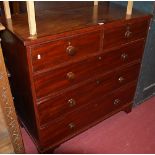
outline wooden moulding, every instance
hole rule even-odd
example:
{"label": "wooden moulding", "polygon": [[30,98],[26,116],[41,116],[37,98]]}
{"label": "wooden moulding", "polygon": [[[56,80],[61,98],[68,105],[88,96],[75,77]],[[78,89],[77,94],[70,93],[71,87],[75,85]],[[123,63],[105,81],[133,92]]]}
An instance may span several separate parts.
{"label": "wooden moulding", "polygon": [[[1,76],[0,81],[0,102],[1,106],[5,119],[5,121],[7,125],[10,136],[11,142],[15,153],[23,153],[25,152],[23,143],[21,133],[18,122],[15,110],[12,96],[10,88],[6,69],[2,52],[1,45],[0,46],[0,72]],[[4,26],[1,25],[0,28],[0,30],[4,30],[5,29]]]}

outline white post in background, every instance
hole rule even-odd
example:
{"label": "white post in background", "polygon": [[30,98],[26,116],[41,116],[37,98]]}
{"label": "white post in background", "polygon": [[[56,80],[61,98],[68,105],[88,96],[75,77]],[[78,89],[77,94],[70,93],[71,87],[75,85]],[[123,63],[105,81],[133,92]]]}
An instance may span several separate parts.
{"label": "white post in background", "polygon": [[29,26],[30,36],[32,36],[36,35],[37,31],[36,30],[36,25],[35,14],[34,1],[26,1],[27,5],[28,20]]}
{"label": "white post in background", "polygon": [[95,23],[95,25],[98,21],[98,5],[94,5],[93,8],[93,23]]}
{"label": "white post in background", "polygon": [[127,10],[126,14],[129,15],[133,14],[132,13],[133,3],[133,1],[128,1]]}
{"label": "white post in background", "polygon": [[98,1],[94,1],[94,5],[98,5]]}
{"label": "white post in background", "polygon": [[5,14],[6,19],[11,19],[11,15],[10,11],[9,2],[7,1],[3,1],[4,8]]}

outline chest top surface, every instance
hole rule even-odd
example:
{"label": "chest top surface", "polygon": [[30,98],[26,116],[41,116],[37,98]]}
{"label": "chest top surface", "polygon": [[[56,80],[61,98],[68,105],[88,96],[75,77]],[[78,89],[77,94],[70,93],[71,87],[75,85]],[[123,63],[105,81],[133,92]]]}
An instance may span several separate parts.
{"label": "chest top surface", "polygon": [[[145,13],[139,12],[135,10],[133,10],[133,12],[131,16],[127,16],[126,13],[126,7],[123,7],[115,4],[109,3],[99,3],[99,6],[96,6],[90,5],[78,8],[72,7],[69,9],[62,8],[60,9],[51,9],[39,10],[41,11],[36,10],[36,15],[37,33],[36,37],[32,39],[29,38],[29,28],[28,24],[27,13],[17,14],[12,16],[12,21],[7,21],[8,25],[8,29],[11,31],[26,44],[31,44],[41,39],[44,39],[50,36],[66,34],[66,33],[87,28],[95,28],[95,29],[100,27],[102,26],[98,23],[105,23],[103,24],[111,23],[117,21],[126,21],[131,19],[142,18],[150,18],[151,16]],[[51,2],[50,5],[52,5]]]}

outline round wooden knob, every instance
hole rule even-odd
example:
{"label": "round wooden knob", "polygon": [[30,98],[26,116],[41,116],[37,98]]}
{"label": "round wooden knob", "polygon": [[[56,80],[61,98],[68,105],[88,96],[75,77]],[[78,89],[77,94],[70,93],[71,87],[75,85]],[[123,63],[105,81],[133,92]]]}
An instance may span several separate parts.
{"label": "round wooden knob", "polygon": [[122,53],[121,56],[122,60],[126,60],[128,58],[128,54],[124,53]]}
{"label": "round wooden knob", "polygon": [[75,100],[71,98],[71,99],[68,100],[68,103],[70,107],[72,107],[76,105],[76,101]]}
{"label": "round wooden knob", "polygon": [[130,38],[132,34],[132,32],[128,30],[125,32],[125,38]]}
{"label": "round wooden knob", "polygon": [[118,81],[121,83],[125,80],[124,77],[120,77],[119,76]]}
{"label": "round wooden knob", "polygon": [[75,128],[75,124],[73,123],[69,123],[69,125],[68,125],[70,129],[74,129]]}
{"label": "round wooden knob", "polygon": [[72,72],[68,72],[67,75],[67,79],[70,80],[74,80],[75,78],[75,74]]}
{"label": "round wooden knob", "polygon": [[76,54],[76,51],[74,46],[69,45],[66,49],[66,51],[68,55],[73,56]]}
{"label": "round wooden knob", "polygon": [[98,60],[102,60],[102,57],[100,56],[99,55]]}
{"label": "round wooden knob", "polygon": [[113,103],[115,105],[121,104],[120,103],[120,99],[115,99]]}

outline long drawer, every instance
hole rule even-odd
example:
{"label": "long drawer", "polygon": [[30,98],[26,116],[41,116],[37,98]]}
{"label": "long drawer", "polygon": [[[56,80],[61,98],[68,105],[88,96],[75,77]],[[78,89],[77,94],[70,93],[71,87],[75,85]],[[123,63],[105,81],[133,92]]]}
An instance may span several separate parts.
{"label": "long drawer", "polygon": [[89,79],[99,74],[103,74],[104,72],[109,71],[115,68],[120,66],[125,65],[135,60],[141,59],[143,48],[144,40],[140,40],[140,41],[135,42],[126,46],[122,46],[121,48],[114,50],[110,52],[104,53],[76,63],[73,63],[69,65],[63,67],[57,68],[47,72],[40,74],[34,76],[34,81],[35,85],[36,95],[38,99],[44,97],[48,95],[67,88],[85,80]]}
{"label": "long drawer", "polygon": [[137,40],[142,38],[146,38],[148,27],[148,20],[140,19],[138,19],[133,21],[131,20],[125,22],[121,22],[118,24],[113,23],[107,24],[105,25],[104,30],[103,48],[105,50],[112,48],[119,45],[129,43],[129,42]]}
{"label": "long drawer", "polygon": [[140,64],[136,64],[124,68],[103,76],[98,77],[88,83],[85,84],[77,88],[64,93],[55,97],[48,98],[39,102],[38,103],[38,112],[40,124],[41,125],[45,124],[67,113],[77,109],[80,107],[89,103],[95,103],[96,101],[96,96],[103,96],[111,91],[112,91],[132,81],[136,81],[139,73],[139,70]]}
{"label": "long drawer", "polygon": [[81,131],[83,129],[88,126],[92,123],[97,121],[99,119],[115,111],[123,106],[132,102],[135,90],[135,83],[132,84],[125,87],[115,91],[105,96],[101,96],[97,98],[96,97],[96,102],[95,102],[75,111],[60,118],[56,120],[52,123],[47,126],[40,129],[40,137],[42,144],[42,146],[47,146],[48,144],[53,145],[56,143],[61,141],[70,137],[77,132]]}
{"label": "long drawer", "polygon": [[42,70],[50,68],[56,65],[59,65],[67,62],[71,62],[77,59],[93,53],[99,52],[100,48],[101,36],[101,31],[96,31],[88,33],[87,33],[75,36],[71,36],[67,38],[61,40],[55,41],[31,48],[32,63],[33,67],[33,72],[42,71]]}

